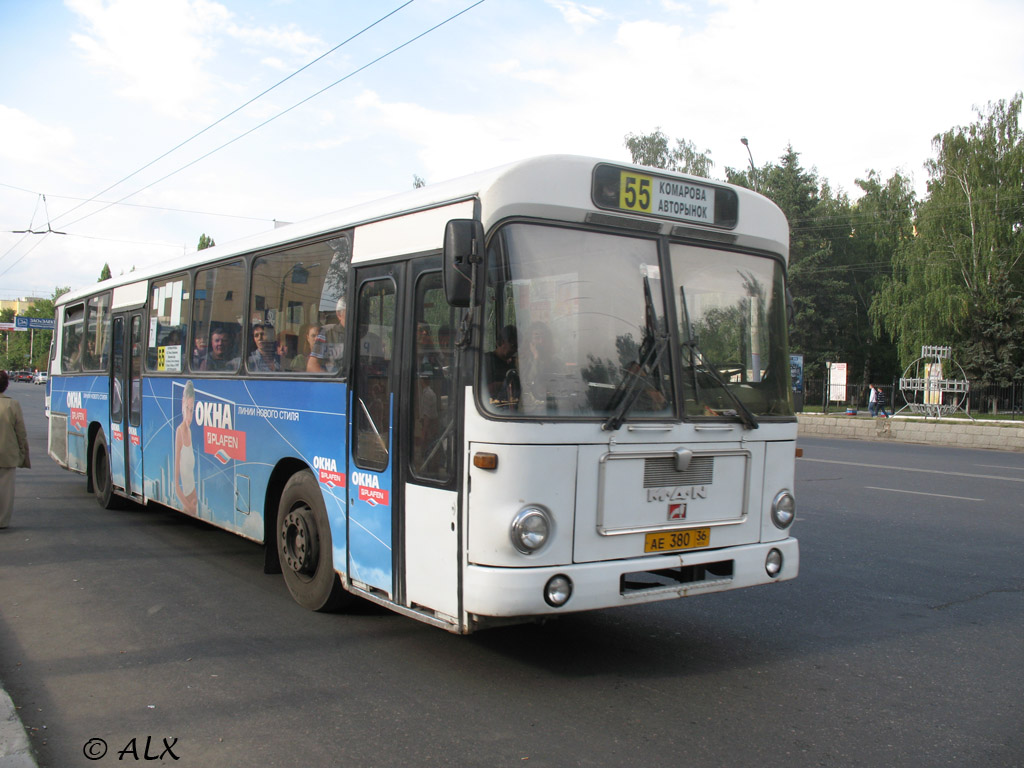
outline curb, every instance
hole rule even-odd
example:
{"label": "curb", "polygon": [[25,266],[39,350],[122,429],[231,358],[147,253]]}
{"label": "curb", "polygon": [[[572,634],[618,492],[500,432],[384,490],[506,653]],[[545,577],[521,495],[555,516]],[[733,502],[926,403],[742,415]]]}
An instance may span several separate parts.
{"label": "curb", "polygon": [[31,750],[29,740],[12,701],[7,692],[0,688],[0,768],[37,768],[37,764]]}

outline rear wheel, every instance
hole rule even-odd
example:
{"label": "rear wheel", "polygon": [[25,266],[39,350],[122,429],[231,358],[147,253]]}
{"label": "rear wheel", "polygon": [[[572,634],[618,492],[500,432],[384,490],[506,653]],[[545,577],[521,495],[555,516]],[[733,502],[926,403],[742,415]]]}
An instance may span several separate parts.
{"label": "rear wheel", "polygon": [[103,431],[97,433],[92,445],[91,478],[92,489],[97,502],[103,509],[112,509],[116,507],[118,499],[114,494],[110,469],[109,455]]}
{"label": "rear wheel", "polygon": [[294,599],[305,608],[316,611],[337,610],[350,599],[334,569],[332,542],[326,510],[317,480],[311,472],[303,471],[292,476],[285,485],[278,510],[276,531],[277,547],[281,569],[287,586]]}

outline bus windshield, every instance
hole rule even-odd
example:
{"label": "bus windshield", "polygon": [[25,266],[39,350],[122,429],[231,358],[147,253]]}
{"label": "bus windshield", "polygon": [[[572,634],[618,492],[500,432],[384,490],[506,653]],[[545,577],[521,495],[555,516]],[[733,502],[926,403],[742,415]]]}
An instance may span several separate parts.
{"label": "bus windshield", "polygon": [[786,337],[785,297],[784,277],[781,265],[772,258],[672,243],[670,250],[677,306],[684,408],[685,415],[692,417],[734,415],[749,426],[756,426],[756,416],[792,416]]}
{"label": "bus windshield", "polygon": [[[483,361],[480,370],[481,401],[488,412],[498,416],[603,419],[607,428],[617,428],[624,420],[665,419],[677,416],[739,420],[756,427],[756,415],[791,415],[785,338],[785,307],[782,269],[773,259],[673,244],[670,250],[679,322],[669,322],[657,239],[520,223],[505,225],[488,249]],[[674,354],[682,357],[683,380],[678,388],[672,376]],[[678,332],[676,345],[667,342]]]}

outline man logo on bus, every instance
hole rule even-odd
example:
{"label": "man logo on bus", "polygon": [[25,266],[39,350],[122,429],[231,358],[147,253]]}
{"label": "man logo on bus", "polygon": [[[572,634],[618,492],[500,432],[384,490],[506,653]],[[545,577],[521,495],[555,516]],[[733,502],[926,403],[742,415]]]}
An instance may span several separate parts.
{"label": "man logo on bus", "polygon": [[687,505],[685,504],[670,504],[668,508],[668,513],[667,520],[680,520],[686,518],[686,513]]}

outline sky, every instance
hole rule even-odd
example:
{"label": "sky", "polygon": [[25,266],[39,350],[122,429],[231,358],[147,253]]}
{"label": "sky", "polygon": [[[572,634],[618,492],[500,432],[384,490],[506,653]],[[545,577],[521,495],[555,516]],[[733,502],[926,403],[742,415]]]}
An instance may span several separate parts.
{"label": "sky", "polygon": [[412,188],[415,176],[434,183],[543,153],[570,153],[628,162],[624,136],[660,130],[710,152],[715,178],[749,163],[744,136],[756,165],[777,161],[791,144],[805,167],[856,199],[856,180],[874,169],[884,179],[899,171],[924,195],[933,136],[976,119],[976,109],[1024,90],[1024,4],[1017,0],[936,0],[590,0],[144,0],[0,0],[0,298],[49,297],[59,285],[77,288],[96,282],[105,262],[115,276],[192,253],[204,233],[219,244]]}

